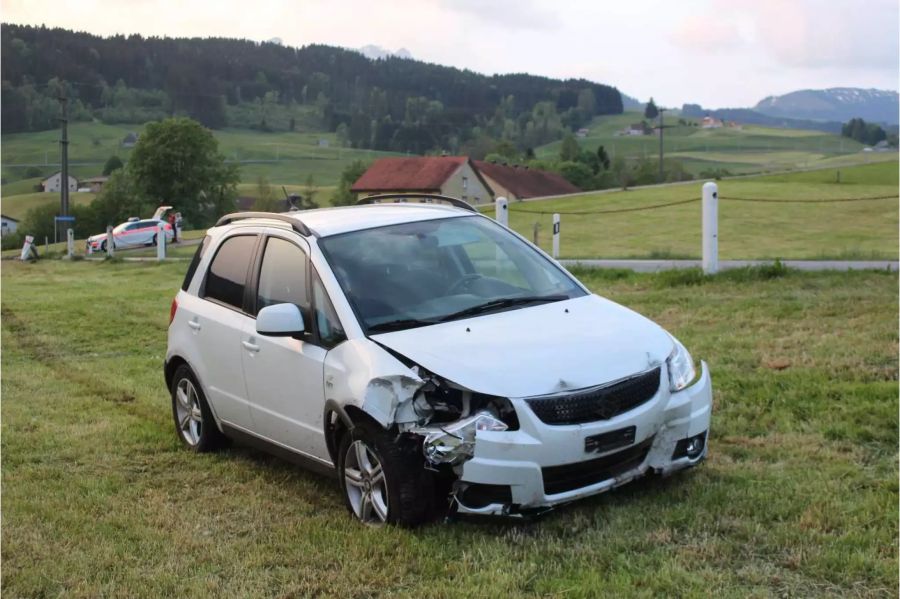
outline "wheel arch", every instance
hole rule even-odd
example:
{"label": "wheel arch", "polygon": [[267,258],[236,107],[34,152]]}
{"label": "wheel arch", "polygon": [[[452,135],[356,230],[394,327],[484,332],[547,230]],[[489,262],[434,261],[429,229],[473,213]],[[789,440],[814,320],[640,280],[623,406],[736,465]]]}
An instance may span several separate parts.
{"label": "wheel arch", "polygon": [[373,417],[357,406],[351,405],[343,406],[333,399],[328,399],[325,404],[324,413],[324,431],[327,450],[332,461],[336,466],[338,462],[338,449],[342,436],[350,432],[358,425],[363,422],[369,422],[379,427],[384,428]]}
{"label": "wheel arch", "polygon": [[206,399],[206,403],[210,410],[217,428],[224,433],[221,421],[218,417],[215,406],[209,398],[209,394],[206,391],[206,387],[194,367],[181,355],[175,354],[168,359],[164,365],[164,376],[167,390],[171,393],[173,378],[176,371],[181,365],[187,366],[199,385]]}

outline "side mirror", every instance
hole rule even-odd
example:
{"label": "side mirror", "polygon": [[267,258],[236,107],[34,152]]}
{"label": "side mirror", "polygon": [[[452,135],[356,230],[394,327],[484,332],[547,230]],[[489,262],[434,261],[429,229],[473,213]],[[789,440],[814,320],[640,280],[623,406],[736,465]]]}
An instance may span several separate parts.
{"label": "side mirror", "polygon": [[283,303],[265,307],[258,312],[256,322],[256,330],[258,334],[270,336],[289,336],[298,335],[304,332],[305,328],[303,317],[301,311],[295,304]]}

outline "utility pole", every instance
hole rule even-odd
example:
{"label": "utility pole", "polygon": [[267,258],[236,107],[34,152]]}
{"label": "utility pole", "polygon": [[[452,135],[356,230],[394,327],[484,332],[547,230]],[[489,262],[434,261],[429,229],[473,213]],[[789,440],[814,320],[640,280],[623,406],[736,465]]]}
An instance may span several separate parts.
{"label": "utility pole", "polygon": [[59,118],[61,125],[60,150],[61,154],[61,216],[68,216],[69,212],[68,164],[68,159],[67,116],[67,99],[64,92],[62,92],[58,98],[61,105],[61,118]]}
{"label": "utility pole", "polygon": [[664,125],[663,114],[666,109],[664,108],[658,108],[659,118],[659,181],[660,183],[664,182],[664,177],[663,154],[664,156],[663,139]]}

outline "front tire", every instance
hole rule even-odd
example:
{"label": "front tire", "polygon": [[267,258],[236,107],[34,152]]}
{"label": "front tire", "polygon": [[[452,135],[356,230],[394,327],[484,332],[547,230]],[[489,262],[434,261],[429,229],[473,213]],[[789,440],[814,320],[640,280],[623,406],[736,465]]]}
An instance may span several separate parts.
{"label": "front tire", "polygon": [[219,430],[215,422],[202,390],[191,370],[186,364],[182,364],[176,370],[173,377],[171,391],[173,416],[178,437],[187,448],[198,453],[209,452],[219,448],[224,444],[225,438]]}
{"label": "front tire", "polygon": [[375,423],[363,422],[342,437],[338,454],[338,471],[340,484],[346,505],[351,514],[362,522],[373,525],[390,524],[412,527],[430,520],[433,513],[433,480],[429,472],[425,470],[422,455],[414,442],[390,434]]}

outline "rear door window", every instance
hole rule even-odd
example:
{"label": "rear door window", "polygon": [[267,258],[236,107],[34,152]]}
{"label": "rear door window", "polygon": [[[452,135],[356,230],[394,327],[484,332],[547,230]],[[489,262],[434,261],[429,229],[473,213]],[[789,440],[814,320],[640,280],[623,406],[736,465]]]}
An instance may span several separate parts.
{"label": "rear door window", "polygon": [[246,286],[249,267],[257,237],[256,235],[239,235],[227,239],[222,243],[213,259],[207,274],[203,297],[226,305],[241,310],[243,306],[244,291]]}

